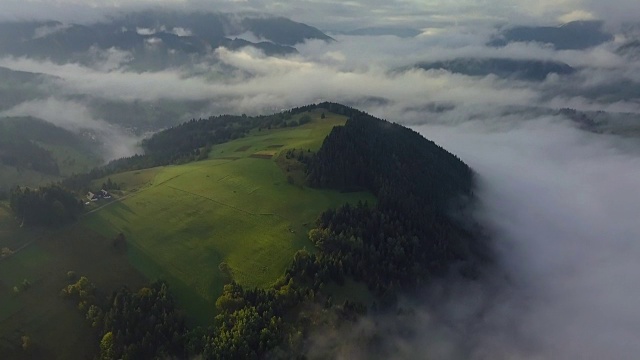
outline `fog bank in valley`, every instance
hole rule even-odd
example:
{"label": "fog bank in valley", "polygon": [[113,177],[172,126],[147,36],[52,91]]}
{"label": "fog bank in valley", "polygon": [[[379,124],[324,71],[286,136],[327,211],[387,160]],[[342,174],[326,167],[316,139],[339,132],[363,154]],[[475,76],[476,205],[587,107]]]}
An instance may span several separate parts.
{"label": "fog bank in valley", "polygon": [[[430,353],[431,349],[440,350],[449,342],[451,352],[435,358],[513,359],[634,359],[640,351],[636,336],[640,330],[640,319],[634,300],[640,298],[640,281],[636,275],[640,270],[640,226],[637,217],[640,212],[640,193],[636,190],[640,172],[640,147],[634,141],[584,133],[561,119],[543,118],[500,129],[477,122],[455,127],[421,126],[419,131],[459,156],[476,170],[479,176],[478,194],[481,204],[477,217],[491,232],[505,276],[492,278],[488,284],[458,284],[447,290],[449,294],[438,303],[431,300],[421,313],[422,322],[416,325],[416,332],[425,334],[409,342],[411,351]],[[440,334],[435,342],[428,339],[430,334]]]}
{"label": "fog bank in valley", "polygon": [[401,300],[401,312],[392,314],[373,313],[354,324],[335,331],[315,334],[309,348],[312,357],[330,355],[342,359],[522,359],[635,359],[640,351],[636,336],[640,330],[640,315],[635,309],[635,299],[640,298],[640,281],[636,275],[640,270],[640,225],[637,220],[640,209],[640,195],[636,190],[640,172],[640,147],[636,140],[584,132],[565,119],[556,116],[518,119],[478,119],[455,125],[415,125],[414,129],[458,156],[476,170],[478,182],[475,218],[489,232],[496,254],[497,268],[489,270],[478,282],[453,278],[436,282],[423,290],[422,297]]}

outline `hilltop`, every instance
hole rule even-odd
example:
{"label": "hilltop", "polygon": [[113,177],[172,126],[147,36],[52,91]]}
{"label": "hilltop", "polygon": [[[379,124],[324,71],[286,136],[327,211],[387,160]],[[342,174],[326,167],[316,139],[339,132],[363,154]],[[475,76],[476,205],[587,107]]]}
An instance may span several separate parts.
{"label": "hilltop", "polygon": [[[83,339],[82,352],[89,355],[98,351],[85,343],[97,335],[116,356],[147,357],[151,356],[260,357],[276,352],[304,354],[304,337],[289,338],[322,327],[339,319],[352,319],[374,309],[393,309],[397,296],[452,272],[473,278],[479,276],[482,264],[490,260],[482,238],[456,222],[451,214],[461,214],[473,198],[473,171],[455,156],[411,130],[339,104],[322,103],[262,117],[224,116],[195,120],[158,133],[144,142],[145,155],[122,159],[66,182],[82,192],[114,184],[113,198],[91,203],[79,221],[36,239],[13,224],[0,240],[0,245],[16,249],[15,235],[23,234],[28,247],[0,263],[0,297],[11,304],[1,313],[3,348],[14,354],[16,325],[28,333],[41,354],[65,355],[70,341],[46,338],[48,333],[62,331],[70,338]],[[157,322],[152,330],[130,333],[123,327],[127,323],[137,329],[151,325],[139,321],[107,295],[113,293],[132,308],[155,302],[153,309],[167,314],[155,319],[173,319],[171,323]],[[80,289],[93,296],[79,299],[82,312],[60,300],[44,304],[41,300],[52,296],[63,287],[68,295]],[[123,284],[136,290],[143,281],[162,280],[139,291],[120,290]],[[30,284],[12,295],[8,289],[23,278]],[[34,315],[45,314],[55,320],[42,325]],[[85,335],[87,325],[80,325],[85,317],[91,320],[94,330]],[[162,339],[166,331],[175,333],[170,341]],[[66,278],[69,271],[87,279]],[[311,310],[324,307],[330,312]],[[117,272],[107,270],[117,265]],[[129,320],[113,322],[118,317]]]}

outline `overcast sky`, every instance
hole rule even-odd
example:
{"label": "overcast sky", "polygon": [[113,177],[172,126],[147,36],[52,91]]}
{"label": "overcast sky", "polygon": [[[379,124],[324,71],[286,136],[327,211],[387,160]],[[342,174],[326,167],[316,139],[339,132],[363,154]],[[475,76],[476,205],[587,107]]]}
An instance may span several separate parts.
{"label": "overcast sky", "polygon": [[329,30],[350,29],[364,26],[385,25],[428,27],[455,26],[479,22],[502,23],[555,24],[573,20],[586,19],[604,19],[614,26],[624,21],[636,21],[635,16],[640,8],[640,2],[633,0],[612,0],[608,1],[588,0],[392,0],[353,0],[349,1],[285,0],[274,1],[258,0],[116,0],[107,1],[86,0],[1,0],[2,18],[9,19],[53,18],[66,21],[93,21],[113,12],[162,6],[185,10],[234,12],[251,11],[285,16]]}

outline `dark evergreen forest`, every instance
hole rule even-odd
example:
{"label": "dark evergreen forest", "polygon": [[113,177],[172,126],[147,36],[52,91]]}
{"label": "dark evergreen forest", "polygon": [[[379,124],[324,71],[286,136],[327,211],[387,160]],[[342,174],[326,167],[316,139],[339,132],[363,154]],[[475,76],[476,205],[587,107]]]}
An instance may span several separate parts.
{"label": "dark evergreen forest", "polygon": [[41,187],[36,189],[16,187],[10,192],[10,206],[17,218],[21,221],[23,225],[32,226],[59,226],[74,221],[83,209],[82,201],[78,200],[73,193],[57,185],[52,185]]}

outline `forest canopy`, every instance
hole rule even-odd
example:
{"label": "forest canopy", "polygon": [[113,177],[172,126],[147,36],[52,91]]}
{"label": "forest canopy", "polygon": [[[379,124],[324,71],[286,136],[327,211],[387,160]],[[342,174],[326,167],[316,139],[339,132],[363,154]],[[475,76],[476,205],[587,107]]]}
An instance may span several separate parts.
{"label": "forest canopy", "polygon": [[10,194],[10,206],[15,215],[24,225],[33,226],[55,226],[65,224],[74,221],[83,209],[83,205],[82,201],[78,200],[73,193],[58,185],[51,185],[33,189],[26,187],[17,187],[12,190]]}

